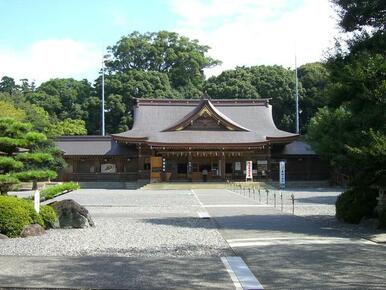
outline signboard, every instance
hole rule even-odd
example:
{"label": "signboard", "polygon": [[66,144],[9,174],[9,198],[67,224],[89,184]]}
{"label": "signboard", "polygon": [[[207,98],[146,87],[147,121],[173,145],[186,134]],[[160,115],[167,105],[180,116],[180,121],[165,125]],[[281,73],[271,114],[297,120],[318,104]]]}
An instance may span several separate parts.
{"label": "signboard", "polygon": [[279,166],[279,178],[280,188],[285,188],[285,161],[280,161]]}
{"label": "signboard", "polygon": [[235,162],[235,171],[241,171],[241,162]]}
{"label": "signboard", "polygon": [[101,164],[101,173],[115,173],[116,171],[116,165],[114,164],[110,164],[106,163],[108,164]]}
{"label": "signboard", "polygon": [[246,161],[246,180],[250,179],[251,180],[253,179],[252,170],[252,161]]}

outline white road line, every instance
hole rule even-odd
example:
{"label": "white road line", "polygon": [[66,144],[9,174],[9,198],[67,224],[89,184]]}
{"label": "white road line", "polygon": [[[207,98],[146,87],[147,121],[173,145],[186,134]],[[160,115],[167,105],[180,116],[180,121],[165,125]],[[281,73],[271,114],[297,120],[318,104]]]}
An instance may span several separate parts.
{"label": "white road line", "polygon": [[223,263],[224,264],[227,271],[230,276],[233,283],[234,283],[235,287],[236,290],[241,290],[243,289],[240,283],[228,262],[227,258],[225,257],[221,257],[221,259]]}
{"label": "white road line", "polygon": [[236,207],[269,207],[268,205],[256,204],[214,204],[212,205],[204,205],[204,207],[209,208],[219,208]]}
{"label": "white road line", "polygon": [[204,208],[205,207],[203,203],[202,203],[193,189],[191,189],[192,194],[194,195],[200,205]]}
{"label": "white road line", "polygon": [[359,239],[337,238],[332,238],[328,239],[278,239],[274,240],[274,239],[243,241],[234,241],[232,242],[228,240],[229,245],[236,248],[239,247],[264,246],[285,245],[324,245],[339,244],[343,245],[348,244],[374,244],[374,243],[363,239]]}
{"label": "white road line", "polygon": [[210,219],[210,216],[208,212],[204,212],[205,211],[201,212],[197,212],[197,213],[199,217],[199,218],[204,219]]}
{"label": "white road line", "polygon": [[[231,278],[235,285],[236,289],[251,290],[260,290],[264,289],[258,280],[253,274],[245,263],[241,257],[234,256],[232,257],[223,257],[221,258],[223,262],[231,276]],[[235,282],[235,277],[230,274],[232,273],[237,277],[237,282]]]}

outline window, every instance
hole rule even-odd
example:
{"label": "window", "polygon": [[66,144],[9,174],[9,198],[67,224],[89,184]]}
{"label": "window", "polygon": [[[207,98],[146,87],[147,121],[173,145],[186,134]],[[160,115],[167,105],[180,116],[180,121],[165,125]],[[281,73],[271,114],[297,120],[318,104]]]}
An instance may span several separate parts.
{"label": "window", "polygon": [[192,163],[192,172],[199,172],[199,164],[197,163]]}
{"label": "window", "polygon": [[226,174],[230,174],[233,173],[233,164],[231,163],[226,163],[225,168],[225,172]]}
{"label": "window", "polygon": [[144,170],[150,170],[150,166],[151,168],[150,164],[151,163],[144,163]]}
{"label": "window", "polygon": [[185,163],[178,163],[177,168],[177,173],[180,174],[186,174],[187,172],[187,164]]}

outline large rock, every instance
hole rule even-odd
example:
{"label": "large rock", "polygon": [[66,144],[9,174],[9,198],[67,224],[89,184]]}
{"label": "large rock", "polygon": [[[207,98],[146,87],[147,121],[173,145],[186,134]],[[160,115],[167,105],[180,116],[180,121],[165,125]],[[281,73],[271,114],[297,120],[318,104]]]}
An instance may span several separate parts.
{"label": "large rock", "polygon": [[2,234],[0,234],[0,240],[3,239],[8,239],[8,237],[6,235]]}
{"label": "large rock", "polygon": [[20,236],[22,237],[37,236],[43,235],[45,232],[44,228],[38,224],[32,224],[24,227],[23,231],[22,231]]}
{"label": "large rock", "polygon": [[55,202],[50,204],[56,212],[58,217],[59,227],[62,228],[81,228],[90,227],[94,226],[94,222],[92,220],[88,210],[73,200],[69,199],[70,200],[64,200]]}

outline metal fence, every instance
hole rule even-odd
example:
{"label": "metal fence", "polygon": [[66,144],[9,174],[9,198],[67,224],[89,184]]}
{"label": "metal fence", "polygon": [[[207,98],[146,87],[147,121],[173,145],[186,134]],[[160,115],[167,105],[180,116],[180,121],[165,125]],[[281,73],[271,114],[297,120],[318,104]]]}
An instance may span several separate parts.
{"label": "metal fence", "polygon": [[252,200],[261,204],[271,205],[281,211],[293,214],[295,214],[295,194],[290,192],[266,187],[261,187],[260,184],[245,184],[238,182],[232,182],[228,181],[227,184],[227,189],[232,191],[244,197]]}

